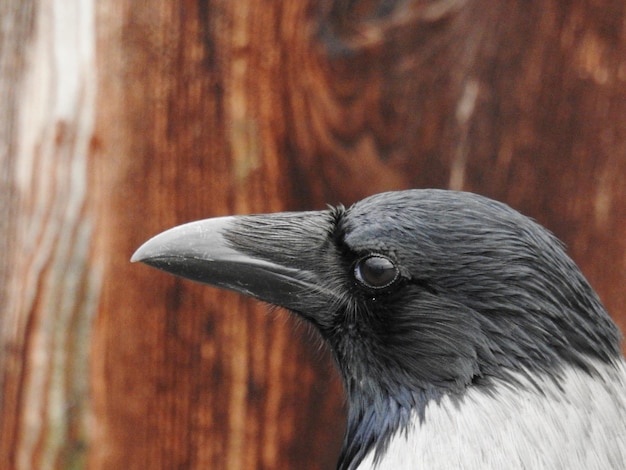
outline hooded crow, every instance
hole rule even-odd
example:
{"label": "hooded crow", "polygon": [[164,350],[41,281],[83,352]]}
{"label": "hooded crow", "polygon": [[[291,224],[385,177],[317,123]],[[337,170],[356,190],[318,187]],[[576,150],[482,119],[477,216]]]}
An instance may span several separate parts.
{"label": "hooded crow", "polygon": [[337,469],[626,469],[626,368],[620,345],[621,334],[581,272],[565,252],[563,245],[540,225],[503,204],[475,194],[442,190],[410,190],[377,194],[346,208],[341,206],[321,211],[223,217],[189,223],[163,232],[142,245],[131,258],[179,276],[241,293],[284,308],[314,325],[330,349],[342,377],[348,404],[348,424]]}

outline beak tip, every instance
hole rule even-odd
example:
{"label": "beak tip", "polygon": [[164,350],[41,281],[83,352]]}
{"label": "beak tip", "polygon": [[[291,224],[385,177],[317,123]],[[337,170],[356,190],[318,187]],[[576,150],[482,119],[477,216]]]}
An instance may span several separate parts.
{"label": "beak tip", "polygon": [[227,216],[191,222],[171,228],[154,236],[143,243],[131,256],[130,262],[148,262],[152,259],[164,257],[194,257],[199,256],[199,250],[203,250],[208,245],[213,246],[223,244],[222,232],[231,224],[234,217]]}
{"label": "beak tip", "polygon": [[150,242],[153,240],[151,239],[142,244],[139,248],[137,248],[130,258],[130,262],[133,263],[140,262],[144,262],[152,257],[156,254],[154,248],[153,250],[155,244]]}
{"label": "beak tip", "polygon": [[133,263],[140,262],[142,259],[142,257],[140,253],[140,249],[138,249],[138,250],[134,252],[130,259],[130,262]]}

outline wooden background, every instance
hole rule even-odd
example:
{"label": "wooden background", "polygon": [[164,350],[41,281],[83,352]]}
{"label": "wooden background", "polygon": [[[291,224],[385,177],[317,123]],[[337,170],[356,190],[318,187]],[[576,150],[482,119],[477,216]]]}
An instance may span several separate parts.
{"label": "wooden background", "polygon": [[415,187],[438,187],[470,190],[503,200],[549,227],[563,240],[623,330],[626,326],[626,5],[622,0],[301,0],[197,0],[134,2],[130,0],[0,0],[0,465],[1,469],[333,469],[341,439],[345,409],[338,378],[316,335],[280,311],[271,314],[255,301],[180,280],[128,261],[136,246],[157,232],[186,221],[224,214],[324,208],[324,203],[350,203],[377,191]]}

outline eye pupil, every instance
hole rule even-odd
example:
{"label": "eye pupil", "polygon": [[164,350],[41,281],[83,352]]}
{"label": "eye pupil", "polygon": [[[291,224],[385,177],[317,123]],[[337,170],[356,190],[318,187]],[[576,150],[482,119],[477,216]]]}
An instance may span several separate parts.
{"label": "eye pupil", "polygon": [[398,277],[399,273],[397,268],[393,262],[387,258],[380,255],[374,255],[362,259],[356,264],[354,272],[357,280],[369,288],[378,289],[386,287],[394,283]]}

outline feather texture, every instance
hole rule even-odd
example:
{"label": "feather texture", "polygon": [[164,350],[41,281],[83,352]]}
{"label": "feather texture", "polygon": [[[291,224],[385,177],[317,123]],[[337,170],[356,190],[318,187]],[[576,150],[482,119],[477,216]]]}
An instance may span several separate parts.
{"label": "feather texture", "polygon": [[566,367],[557,381],[554,377],[535,377],[534,384],[529,384],[526,375],[517,375],[518,382],[526,386],[512,386],[509,382],[499,381],[487,392],[478,388],[470,389],[459,401],[444,397],[438,402],[431,401],[426,407],[424,420],[413,416],[409,425],[395,433],[383,455],[376,462],[374,452],[370,452],[357,470],[396,470],[400,469],[459,470],[513,469],[552,470],[616,470],[626,468],[626,368],[623,359],[614,364],[595,362],[593,376],[575,367]]}

